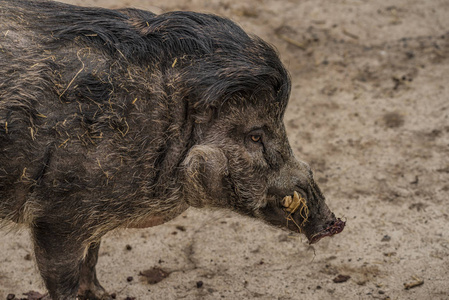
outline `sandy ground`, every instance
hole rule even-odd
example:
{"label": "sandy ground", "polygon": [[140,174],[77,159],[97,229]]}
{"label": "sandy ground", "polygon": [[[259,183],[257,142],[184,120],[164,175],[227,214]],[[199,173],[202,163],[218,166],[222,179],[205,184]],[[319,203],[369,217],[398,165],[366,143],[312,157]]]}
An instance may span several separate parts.
{"label": "sandy ground", "polygon": [[[311,248],[305,239],[231,213],[190,210],[168,224],[144,230],[124,230],[111,233],[103,239],[98,268],[99,278],[105,288],[120,299],[131,297],[141,299],[449,299],[449,2],[445,0],[391,0],[369,1],[356,0],[312,1],[217,0],[211,1],[189,0],[79,1],[64,2],[115,8],[129,6],[151,10],[158,13],[171,10],[192,10],[213,13],[231,18],[249,32],[255,33],[276,46],[292,77],[293,87],[290,104],[285,119],[291,144],[297,156],[310,163],[333,211],[348,221],[344,232],[334,237],[324,239]],[[0,299],[5,299],[10,292],[20,297],[29,290],[45,291],[35,267],[27,230],[16,232],[0,231]],[[158,284],[150,284],[138,273],[157,266],[171,274]],[[342,283],[332,281],[339,275],[350,275],[350,279]],[[406,290],[403,284],[411,284],[422,279],[422,285]]]}

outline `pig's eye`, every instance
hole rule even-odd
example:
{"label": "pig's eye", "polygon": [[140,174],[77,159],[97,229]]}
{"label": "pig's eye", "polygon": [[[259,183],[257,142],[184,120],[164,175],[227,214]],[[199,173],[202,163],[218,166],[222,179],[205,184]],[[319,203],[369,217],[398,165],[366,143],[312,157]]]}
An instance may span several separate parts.
{"label": "pig's eye", "polygon": [[254,134],[256,135],[251,135],[251,140],[256,143],[261,142],[261,135]]}
{"label": "pig's eye", "polygon": [[248,147],[250,147],[250,149],[257,150],[255,149],[260,150],[260,148],[264,146],[264,135],[265,137],[263,130],[259,128],[255,128],[247,134],[245,139]]}

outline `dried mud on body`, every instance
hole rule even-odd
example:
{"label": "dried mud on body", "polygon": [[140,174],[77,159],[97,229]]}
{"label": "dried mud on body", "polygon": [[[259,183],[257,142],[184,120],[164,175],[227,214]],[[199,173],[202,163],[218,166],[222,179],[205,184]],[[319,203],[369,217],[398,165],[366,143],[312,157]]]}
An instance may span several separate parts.
{"label": "dried mud on body", "polygon": [[[191,10],[214,13],[235,20],[248,32],[255,33],[276,46],[292,77],[293,90],[285,121],[295,155],[310,163],[332,210],[347,221],[345,231],[332,238],[326,238],[310,247],[305,239],[229,213],[191,210],[168,224],[144,230],[121,230],[107,236],[102,245],[98,269],[103,286],[118,299],[132,298],[141,299],[449,299],[449,234],[447,229],[449,220],[449,100],[449,4],[445,1],[304,1],[152,1],[150,7],[147,1],[99,1],[64,1],[69,3],[117,8],[129,6],[152,10],[157,13],[170,10]],[[30,255],[32,251],[27,232],[0,232],[0,299],[6,299],[8,294],[15,294],[17,298],[26,298],[22,294],[31,290],[43,292],[43,287]],[[168,274],[153,285],[142,274],[151,269],[162,270]]]}

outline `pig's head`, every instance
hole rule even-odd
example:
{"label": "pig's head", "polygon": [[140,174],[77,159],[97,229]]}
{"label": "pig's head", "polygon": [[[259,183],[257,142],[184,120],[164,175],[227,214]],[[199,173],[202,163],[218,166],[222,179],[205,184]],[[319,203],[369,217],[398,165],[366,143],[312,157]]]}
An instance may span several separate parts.
{"label": "pig's head", "polygon": [[213,207],[230,209],[242,214],[261,219],[273,225],[304,233],[311,244],[326,236],[330,236],[342,231],[345,223],[335,217],[326,204],[324,197],[314,180],[311,169],[307,164],[296,159],[289,144],[283,122],[283,118],[290,92],[290,79],[274,49],[259,39],[246,37],[245,44],[234,45],[229,51],[224,44],[211,55],[207,55],[189,65],[185,81],[189,94],[189,102],[194,121],[192,144],[182,165],[184,172],[184,194],[187,203],[195,207]]}
{"label": "pig's head", "polygon": [[295,158],[289,145],[279,109],[265,107],[266,103],[258,105],[254,104],[236,107],[230,103],[217,117],[213,122],[201,126],[202,140],[191,148],[184,162],[186,177],[186,202],[195,207],[217,207],[230,209],[242,214],[261,219],[273,225],[305,233],[310,243],[316,242],[323,237],[342,232],[345,223],[336,218],[329,209],[319,188],[314,181],[311,169],[306,163],[299,161]]}
{"label": "pig's head", "polygon": [[250,37],[239,27],[231,21],[215,16],[176,12],[167,14],[168,21],[154,28],[142,22],[141,30],[152,37],[161,36],[165,45],[170,51],[161,52],[166,58],[164,78],[169,82],[162,94],[169,95],[172,103],[179,99],[185,120],[181,120],[186,139],[175,147],[182,153],[181,174],[182,192],[186,202],[193,207],[211,207],[231,209],[241,214],[261,219],[273,225],[305,233],[312,244],[321,238],[341,232],[345,224],[334,216],[325,203],[324,197],[313,179],[312,172],[307,164],[296,159],[288,142],[283,120],[290,92],[290,79],[275,50],[257,37]]}

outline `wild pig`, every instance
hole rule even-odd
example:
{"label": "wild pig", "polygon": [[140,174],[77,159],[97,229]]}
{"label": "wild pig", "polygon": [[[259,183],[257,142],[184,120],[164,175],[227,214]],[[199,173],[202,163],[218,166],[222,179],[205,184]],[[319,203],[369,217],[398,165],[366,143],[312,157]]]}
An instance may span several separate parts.
{"label": "wild pig", "polygon": [[0,5],[0,217],[4,224],[12,222],[28,224],[32,233],[37,264],[52,299],[75,299],[77,294],[92,298],[108,299],[108,295],[98,282],[95,271],[100,239],[106,232],[119,227],[141,227],[158,225],[174,218],[190,206],[224,208],[305,234],[311,243],[343,230],[345,224],[329,210],[307,164],[295,159],[287,139],[283,119],[290,91],[290,79],[275,50],[257,37],[248,35],[230,20],[212,15],[189,12],[170,12],[159,15],[135,9],[112,10],[80,7],[47,1],[1,0]]}

